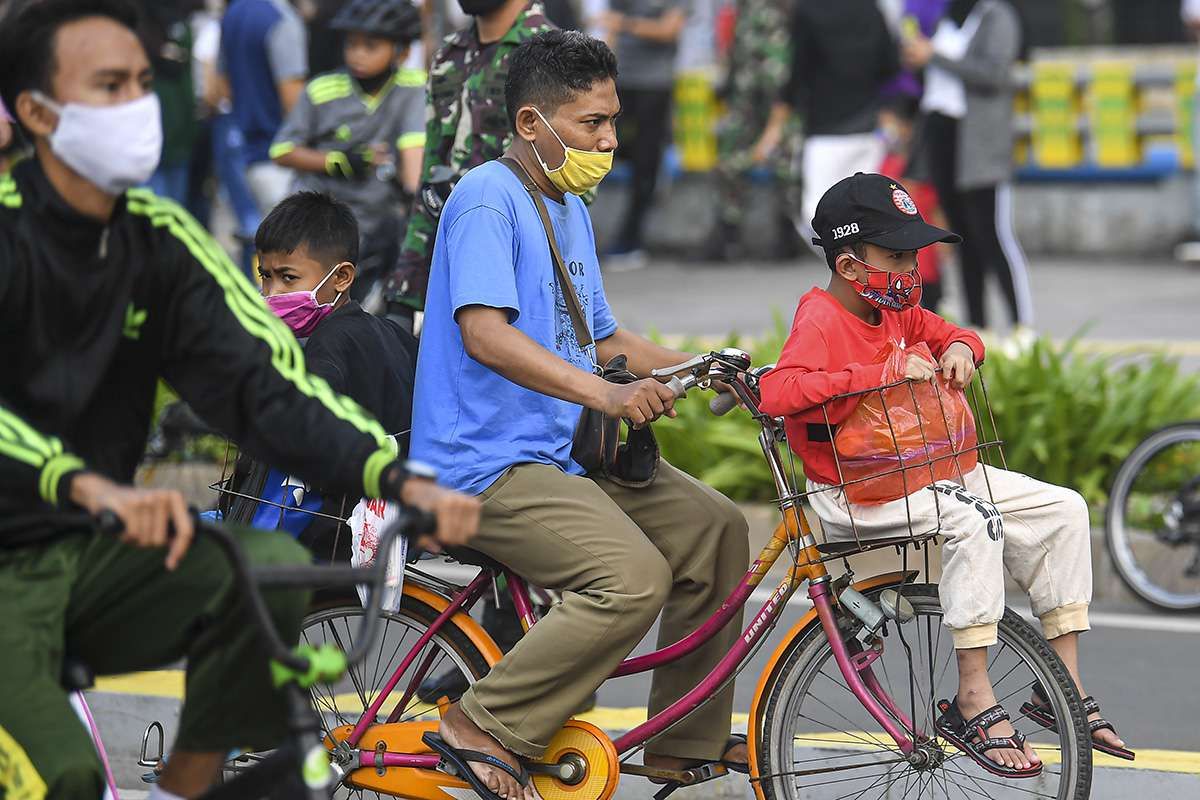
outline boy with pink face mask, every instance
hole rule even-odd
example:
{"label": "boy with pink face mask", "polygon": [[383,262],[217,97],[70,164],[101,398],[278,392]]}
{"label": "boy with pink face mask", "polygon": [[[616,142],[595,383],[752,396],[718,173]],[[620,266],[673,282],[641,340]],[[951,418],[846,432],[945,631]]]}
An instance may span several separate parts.
{"label": "boy with pink face mask", "polygon": [[[299,192],[284,199],[261,223],[255,238],[263,296],[269,308],[284,321],[302,343],[309,372],[324,379],[336,392],[350,397],[381,422],[386,431],[397,438],[402,458],[407,454],[417,342],[412,335],[393,322],[368,314],[349,294],[356,276],[359,242],[358,224],[349,206],[329,195],[317,192]],[[235,492],[271,502],[259,502],[234,495],[224,496],[222,512],[225,518],[260,528],[286,530],[306,545],[319,560],[348,559],[350,538],[345,530],[338,536],[338,524],[311,511],[345,519],[359,498],[327,496],[280,470],[243,458],[236,467],[232,486]]]}
{"label": "boy with pink face mask", "polygon": [[[761,380],[762,412],[785,418],[790,446],[803,460],[810,502],[829,540],[903,536],[939,530],[944,541],[939,595],[957,654],[959,681],[957,697],[938,700],[933,712],[938,732],[986,770],[1005,778],[1031,778],[1041,773],[1041,761],[1009,721],[1021,718],[998,703],[988,673],[988,648],[997,643],[997,624],[1004,611],[1004,570],[1026,591],[1046,638],[1066,665],[1086,702],[1095,749],[1123,758],[1133,758],[1082,686],[1078,668],[1078,634],[1089,629],[1088,611],[1092,590],[1089,512],[1079,493],[1013,472],[980,465],[958,478],[921,486],[915,469],[906,480],[910,494],[874,504],[847,501],[833,449],[839,426],[851,416],[861,398],[833,398],[883,385],[886,365],[875,358],[885,346],[926,344],[951,387],[965,388],[986,355],[979,336],[920,307],[921,285],[916,252],[936,242],[960,244],[962,237],[927,223],[901,183],[884,175],[859,173],[834,185],[820,200],[812,224],[832,273],[827,291],[815,287],[802,297],[777,367]],[[1048,727],[1057,724],[1037,686],[1015,703],[1032,722]],[[935,379],[935,364],[911,353],[904,364],[904,378],[913,382]],[[939,411],[922,407],[932,420]]]}

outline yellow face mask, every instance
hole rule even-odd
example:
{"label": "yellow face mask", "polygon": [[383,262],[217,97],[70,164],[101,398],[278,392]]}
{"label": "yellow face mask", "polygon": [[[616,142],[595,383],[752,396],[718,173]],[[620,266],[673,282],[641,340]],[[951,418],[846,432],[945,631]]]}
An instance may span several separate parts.
{"label": "yellow face mask", "polygon": [[538,109],[534,108],[535,112],[563,147],[565,155],[563,163],[557,168],[552,169],[542,158],[535,145],[533,149],[547,177],[556,188],[565,193],[581,195],[597,186],[610,171],[613,163],[613,152],[589,151],[568,147]]}

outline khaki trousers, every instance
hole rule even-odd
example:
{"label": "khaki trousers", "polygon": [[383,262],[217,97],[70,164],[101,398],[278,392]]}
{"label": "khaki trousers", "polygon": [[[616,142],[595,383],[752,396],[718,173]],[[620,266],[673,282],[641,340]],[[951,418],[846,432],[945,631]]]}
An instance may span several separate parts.
{"label": "khaki trousers", "polygon": [[945,537],[939,593],[944,612],[944,623],[951,629],[957,649],[995,645],[996,625],[1004,612],[1004,568],[1030,597],[1032,610],[1041,622],[1046,638],[1089,629],[1087,610],[1092,594],[1092,576],[1089,515],[1086,503],[1077,492],[1017,473],[980,465],[964,476],[963,486],[951,481],[942,481],[898,500],[879,505],[848,505],[840,489],[810,483],[811,504],[830,540],[853,539],[855,526],[861,538],[891,537],[937,530]]}
{"label": "khaki trousers", "polygon": [[[748,569],[748,525],[730,500],[663,461],[652,486],[630,490],[605,480],[567,475],[554,466],[527,463],[510,468],[484,494],[480,532],[470,546],[496,559],[536,585],[562,591],[563,602],[552,608],[484,678],[463,695],[460,708],[477,724],[513,752],[538,758],[561,726],[605,680],[638,643],[662,611],[658,646],[670,645],[694,630],[717,610]],[[729,734],[733,694],[732,683],[708,703],[652,742],[648,751],[661,755],[710,760],[720,758]],[[693,654],[655,671],[648,705],[651,716],[671,704],[707,675],[740,636],[741,614]]]}

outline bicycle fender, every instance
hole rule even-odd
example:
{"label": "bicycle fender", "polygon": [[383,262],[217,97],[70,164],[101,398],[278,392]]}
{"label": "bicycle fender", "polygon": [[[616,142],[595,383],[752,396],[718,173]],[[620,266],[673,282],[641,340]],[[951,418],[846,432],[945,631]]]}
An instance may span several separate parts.
{"label": "bicycle fender", "polygon": [[[479,624],[467,613],[460,611],[450,618],[446,623],[459,629],[483,655],[489,667],[494,666],[504,655],[493,640]],[[410,581],[405,581],[402,593],[431,607],[439,613],[443,612],[450,606],[450,600],[443,595]]]}
{"label": "bicycle fender", "polygon": [[[761,709],[765,702],[766,691],[774,679],[777,668],[792,645],[813,625],[821,625],[814,607],[808,612],[787,632],[771,655],[761,674],[752,699],[748,722],[748,749],[751,784],[758,800],[766,800],[759,778],[757,750]],[[852,583],[853,588],[861,592],[866,592],[911,583],[920,574],[915,570],[885,573]]]}

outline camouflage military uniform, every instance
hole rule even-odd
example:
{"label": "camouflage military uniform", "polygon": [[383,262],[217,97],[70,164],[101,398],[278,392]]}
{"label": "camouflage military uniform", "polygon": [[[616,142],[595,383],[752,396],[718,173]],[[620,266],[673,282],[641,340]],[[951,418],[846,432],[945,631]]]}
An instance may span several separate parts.
{"label": "camouflage military uniform", "polygon": [[[421,183],[428,185],[432,170],[439,165],[451,167],[454,181],[476,166],[501,156],[509,144],[511,132],[506,112],[504,89],[509,56],[516,47],[530,38],[553,27],[547,20],[539,2],[531,2],[509,30],[498,42],[480,45],[474,23],[447,38],[436,56],[429,74],[427,94],[426,141]],[[423,306],[437,223],[436,216],[423,200],[427,193],[423,190],[414,205],[402,249],[400,264],[385,286],[387,300],[419,309]]]}
{"label": "camouflage military uniform", "polygon": [[[724,228],[735,230],[740,227],[746,203],[747,173],[752,165],[752,148],[764,130],[772,107],[790,76],[790,0],[738,0],[736,22],[724,98],[726,109],[717,129],[719,161],[716,171],[720,201],[720,222]],[[793,165],[796,137],[794,129],[773,157],[770,166],[775,177],[783,214],[797,182]]]}

